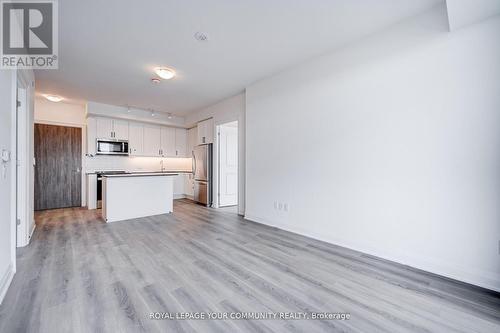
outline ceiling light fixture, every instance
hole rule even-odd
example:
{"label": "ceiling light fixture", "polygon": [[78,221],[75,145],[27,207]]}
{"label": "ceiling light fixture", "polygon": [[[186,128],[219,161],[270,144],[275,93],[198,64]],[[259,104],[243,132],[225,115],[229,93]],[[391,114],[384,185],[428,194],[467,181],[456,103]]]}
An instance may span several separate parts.
{"label": "ceiling light fixture", "polygon": [[153,78],[151,79],[152,83],[153,83],[157,84],[161,82],[161,80],[157,78]]}
{"label": "ceiling light fixture", "polygon": [[208,40],[208,35],[205,33],[201,32],[197,32],[194,34],[194,38],[199,41],[204,42]]}
{"label": "ceiling light fixture", "polygon": [[174,70],[171,69],[166,67],[159,67],[155,69],[155,73],[161,78],[167,80],[172,79],[176,75]]}
{"label": "ceiling light fixture", "polygon": [[129,105],[125,106],[127,107],[127,113],[130,113],[131,112],[130,107]]}
{"label": "ceiling light fixture", "polygon": [[48,100],[52,102],[59,102],[63,100],[63,98],[59,96],[55,95],[44,95],[44,97]]}
{"label": "ceiling light fixture", "polygon": [[168,113],[168,114],[167,118],[170,119],[174,118],[173,117],[171,113]]}
{"label": "ceiling light fixture", "polygon": [[153,109],[151,112],[151,116],[154,117],[155,117],[156,114],[155,113]]}

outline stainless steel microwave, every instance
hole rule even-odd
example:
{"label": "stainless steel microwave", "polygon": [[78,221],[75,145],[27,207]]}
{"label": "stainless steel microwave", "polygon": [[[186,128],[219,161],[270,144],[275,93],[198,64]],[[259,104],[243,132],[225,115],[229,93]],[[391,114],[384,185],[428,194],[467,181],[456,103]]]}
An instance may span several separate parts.
{"label": "stainless steel microwave", "polygon": [[98,139],[97,141],[96,154],[101,155],[118,155],[129,156],[129,145],[128,141],[110,140],[102,140]]}

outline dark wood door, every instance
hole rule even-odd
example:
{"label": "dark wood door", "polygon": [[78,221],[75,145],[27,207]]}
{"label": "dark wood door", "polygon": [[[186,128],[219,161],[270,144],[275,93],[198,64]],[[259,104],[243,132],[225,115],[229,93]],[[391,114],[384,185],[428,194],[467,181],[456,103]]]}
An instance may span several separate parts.
{"label": "dark wood door", "polygon": [[35,196],[34,200],[35,210],[41,210],[81,206],[81,171],[82,149],[82,133],[81,128],[59,126],[40,124],[35,124],[34,136],[35,156]]}

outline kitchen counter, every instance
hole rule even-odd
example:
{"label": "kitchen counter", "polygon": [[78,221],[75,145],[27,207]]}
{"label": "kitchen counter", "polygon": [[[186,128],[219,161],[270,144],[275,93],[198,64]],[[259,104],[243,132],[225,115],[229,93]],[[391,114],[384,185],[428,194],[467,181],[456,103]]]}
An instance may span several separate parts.
{"label": "kitchen counter", "polygon": [[171,213],[173,209],[174,188],[173,185],[175,176],[179,173],[163,172],[146,173],[110,174],[102,176],[102,215],[106,222],[122,221],[144,217]]}
{"label": "kitchen counter", "polygon": [[175,176],[180,174],[177,172],[163,172],[159,171],[157,172],[137,172],[120,174],[116,174],[102,175],[102,177],[111,178],[128,177],[132,177],[157,176]]}
{"label": "kitchen counter", "polygon": [[[166,173],[185,174],[190,174],[193,172],[191,171],[130,171],[132,172],[127,172],[124,174],[145,174],[162,173]],[[99,170],[97,171],[92,171],[86,172],[86,175],[95,175],[101,173],[112,172],[116,170]]]}

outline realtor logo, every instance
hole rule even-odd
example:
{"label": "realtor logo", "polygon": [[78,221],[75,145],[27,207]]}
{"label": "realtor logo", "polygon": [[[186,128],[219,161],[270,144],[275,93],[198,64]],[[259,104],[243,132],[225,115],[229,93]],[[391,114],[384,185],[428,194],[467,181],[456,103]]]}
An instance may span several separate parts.
{"label": "realtor logo", "polygon": [[24,1],[0,0],[2,21],[1,28],[1,61],[0,68],[7,69],[57,69],[58,63],[57,50],[58,43],[57,36],[57,2],[54,0]]}

